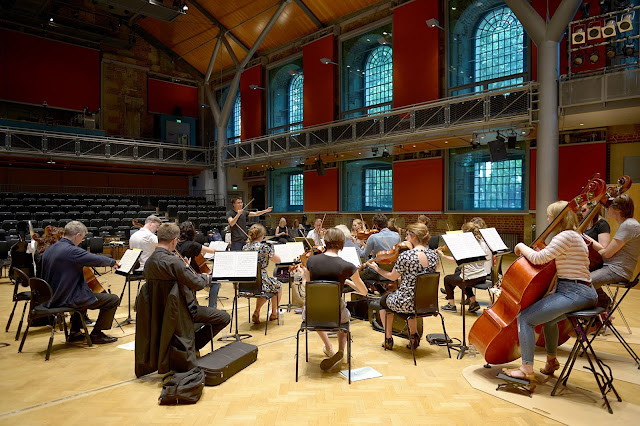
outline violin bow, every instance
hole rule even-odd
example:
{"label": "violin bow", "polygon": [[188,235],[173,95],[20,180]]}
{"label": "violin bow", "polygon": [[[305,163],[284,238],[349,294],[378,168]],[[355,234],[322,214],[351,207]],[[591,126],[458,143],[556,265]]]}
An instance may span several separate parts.
{"label": "violin bow", "polygon": [[243,207],[243,212],[255,199],[254,197],[252,200]]}

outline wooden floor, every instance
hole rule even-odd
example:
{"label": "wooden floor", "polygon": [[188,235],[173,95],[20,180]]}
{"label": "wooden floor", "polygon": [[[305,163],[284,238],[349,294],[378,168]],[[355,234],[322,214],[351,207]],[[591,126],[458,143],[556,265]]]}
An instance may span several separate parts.
{"label": "wooden floor", "polygon": [[[64,344],[64,333],[56,333],[51,359],[45,363],[44,356],[51,329],[45,327],[30,330],[23,353],[17,354],[18,342],[14,341],[22,303],[10,328],[0,340],[11,344],[0,349],[2,376],[0,388],[0,423],[7,424],[157,424],[318,424],[477,424],[483,422],[509,424],[557,424],[554,420],[473,389],[460,373],[466,366],[484,364],[482,356],[466,356],[461,360],[449,359],[445,348],[430,346],[423,341],[417,351],[418,367],[413,365],[410,350],[405,348],[406,341],[395,337],[395,350],[385,352],[381,346],[383,335],[372,330],[368,322],[354,320],[351,325],[353,334],[353,368],[370,366],[382,373],[383,377],[349,384],[338,372],[322,372],[318,366],[323,356],[320,338],[310,334],[310,356],[307,364],[301,356],[299,383],[295,381],[295,336],[301,317],[293,312],[284,314],[284,324],[269,323],[268,335],[264,337],[264,324],[249,325],[246,302],[242,299],[239,312],[240,331],[253,334],[248,342],[259,346],[258,361],[219,387],[206,387],[200,402],[192,406],[166,407],[156,404],[161,388],[159,375],[153,374],[136,380],[134,373],[134,353],[116,346],[134,340],[135,325],[124,326],[125,335],[117,343],[89,348],[81,344]],[[0,324],[4,329],[11,309],[12,286],[6,277],[0,280]],[[634,309],[640,302],[640,292],[633,290],[622,306],[631,327],[640,327],[640,317]],[[640,387],[617,379],[615,384],[623,400],[640,406]],[[460,314],[443,313],[450,336],[461,338],[462,321]],[[582,381],[581,386],[598,391],[591,375],[576,371],[571,380]],[[124,281],[121,276],[110,274],[105,277],[114,293],[119,294]],[[599,350],[623,355],[627,354],[619,344],[602,342]],[[425,333],[441,332],[440,321],[433,318],[425,320]],[[127,296],[116,317],[127,317]],[[221,295],[231,296],[232,292],[230,283],[223,283]],[[478,295],[481,305],[486,308],[489,299],[486,291]],[[476,315],[467,314],[467,331]],[[206,304],[206,292],[200,292],[200,304]],[[115,336],[122,336],[120,328],[108,332]],[[453,264],[444,263],[447,272],[453,271]],[[230,310],[231,300],[224,300],[224,307]],[[263,307],[262,322],[267,315]],[[610,418],[615,425],[615,414]]]}

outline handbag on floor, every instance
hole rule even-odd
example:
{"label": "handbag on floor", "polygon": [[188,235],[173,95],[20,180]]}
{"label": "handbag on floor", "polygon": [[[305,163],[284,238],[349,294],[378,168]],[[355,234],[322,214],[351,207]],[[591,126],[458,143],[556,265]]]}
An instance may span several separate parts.
{"label": "handbag on floor", "polygon": [[159,405],[172,405],[195,404],[201,397],[205,382],[205,374],[200,368],[196,367],[186,372],[178,373],[170,373],[163,378],[163,387],[159,399]]}

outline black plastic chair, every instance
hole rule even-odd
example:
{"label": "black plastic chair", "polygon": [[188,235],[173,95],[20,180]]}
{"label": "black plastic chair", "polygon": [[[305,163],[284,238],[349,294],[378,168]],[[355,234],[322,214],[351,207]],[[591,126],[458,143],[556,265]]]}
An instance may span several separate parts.
{"label": "black plastic chair", "polygon": [[[438,293],[440,273],[424,273],[417,276],[414,291],[414,312],[409,314],[403,313],[393,313],[405,320],[405,326],[408,330],[408,320],[421,317],[439,316],[441,321],[445,338],[449,340],[446,331],[444,319],[442,315],[439,311],[438,300]],[[410,344],[415,365],[417,365],[415,354],[415,348]],[[448,356],[451,358],[450,347],[447,343]],[[387,323],[385,328],[391,325]]]}
{"label": "black plastic chair", "polygon": [[20,291],[20,286],[27,287],[29,286],[29,276],[22,270],[15,267],[13,271],[14,277],[13,279],[14,283],[14,289],[12,298],[14,305],[8,320],[5,331],[8,333],[18,302],[23,301],[25,302],[15,338],[16,341],[18,341],[28,303],[31,299],[31,291]]}
{"label": "black plastic chair", "polygon": [[[271,300],[277,293],[267,292],[263,291],[262,287],[261,268],[258,263],[258,268],[256,281],[242,282],[244,281],[238,282],[238,291],[237,296],[247,298],[248,306],[249,322],[251,322],[251,309],[250,298],[267,298],[267,319],[265,323],[265,336],[267,335],[269,319],[268,320]],[[272,308],[278,312],[277,305]],[[279,325],[279,313],[278,313],[277,321]],[[237,307],[237,302],[233,304]]]}
{"label": "black plastic chair", "polygon": [[65,341],[69,337],[64,315],[66,313],[72,314],[78,312],[84,330],[86,341],[89,347],[93,345],[84,319],[84,312],[70,307],[47,308],[43,305],[52,298],[53,293],[51,288],[47,282],[39,278],[29,278],[29,285],[31,289],[31,297],[29,314],[27,324],[18,352],[21,353],[30,327],[35,320],[46,317],[50,318],[51,324],[51,334],[45,357],[45,361],[49,360],[51,350],[56,326],[59,324],[64,327]]}
{"label": "black plastic chair", "polygon": [[[491,274],[491,280],[486,280],[485,282],[474,285],[473,288],[477,290],[487,290],[490,298],[492,306],[495,302],[495,297],[492,289],[500,286],[502,265],[503,256],[498,254],[496,264],[492,265]],[[493,259],[489,261],[493,262]]]}
{"label": "black plastic chair", "polygon": [[308,332],[313,331],[336,332],[342,331],[347,333],[347,347],[348,375],[349,385],[351,382],[351,336],[349,322],[341,323],[340,318],[340,300],[342,295],[340,283],[333,281],[311,281],[306,283],[306,304],[305,313],[306,317],[303,321],[296,335],[296,383],[298,380],[299,360],[299,338],[300,332],[305,331],[306,361],[308,363]]}
{"label": "black plastic chair", "polygon": [[8,242],[3,237],[0,241],[0,277],[4,276],[4,269],[10,267],[11,261],[9,258],[9,249],[10,247]]}

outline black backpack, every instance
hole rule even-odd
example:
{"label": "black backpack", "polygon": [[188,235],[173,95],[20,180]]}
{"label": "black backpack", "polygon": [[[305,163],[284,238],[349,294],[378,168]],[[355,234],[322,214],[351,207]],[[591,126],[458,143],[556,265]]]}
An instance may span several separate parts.
{"label": "black backpack", "polygon": [[198,366],[186,372],[180,373],[170,373],[163,378],[163,387],[159,399],[159,405],[170,405],[195,404],[201,397],[204,386],[205,374]]}

